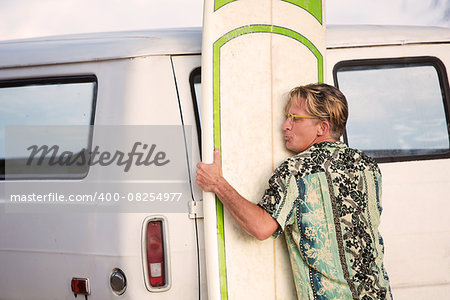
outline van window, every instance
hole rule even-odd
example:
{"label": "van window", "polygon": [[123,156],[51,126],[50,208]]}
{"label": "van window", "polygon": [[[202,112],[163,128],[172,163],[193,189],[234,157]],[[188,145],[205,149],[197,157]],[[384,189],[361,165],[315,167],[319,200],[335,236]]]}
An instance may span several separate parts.
{"label": "van window", "polygon": [[443,65],[438,59],[427,57],[417,58],[377,60],[364,60],[340,62],[334,69],[334,75],[335,83],[347,98],[349,106],[349,116],[345,138],[349,146],[363,150],[381,162],[439,158],[448,157],[449,151],[448,104],[448,82]]}
{"label": "van window", "polygon": [[[27,137],[31,137],[30,144],[38,142],[38,146],[54,146],[53,143],[60,147],[59,153],[66,151],[71,151],[75,153],[88,149],[90,144],[91,125],[93,125],[95,102],[97,87],[97,80],[95,76],[79,76],[75,77],[25,79],[18,80],[0,81],[0,145],[5,145],[0,148],[0,175],[1,179],[26,178],[77,178],[84,177],[87,173],[87,166],[69,166],[59,167],[50,172],[46,171],[42,174],[35,174],[31,175],[19,167],[23,161],[29,158],[30,150],[23,149],[15,146],[16,142]],[[60,136],[64,135],[64,139],[56,141],[51,141],[52,132],[59,132]],[[43,141],[37,141],[39,136],[43,137]]]}
{"label": "van window", "polygon": [[190,80],[191,92],[191,93],[193,101],[195,116],[197,125],[197,129],[199,145],[200,153],[201,155],[201,116],[201,68],[196,68],[191,72],[189,82]]}

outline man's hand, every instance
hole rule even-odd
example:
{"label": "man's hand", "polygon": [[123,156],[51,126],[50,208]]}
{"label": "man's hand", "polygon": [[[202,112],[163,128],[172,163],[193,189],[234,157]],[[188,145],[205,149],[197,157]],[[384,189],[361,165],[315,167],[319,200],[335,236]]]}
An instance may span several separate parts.
{"label": "man's hand", "polygon": [[219,185],[221,180],[223,179],[222,174],[222,169],[221,164],[220,153],[219,149],[215,149],[214,154],[214,161],[212,164],[198,163],[197,166],[197,175],[196,182],[199,187],[203,190],[207,192],[212,192],[216,193],[218,185]]}

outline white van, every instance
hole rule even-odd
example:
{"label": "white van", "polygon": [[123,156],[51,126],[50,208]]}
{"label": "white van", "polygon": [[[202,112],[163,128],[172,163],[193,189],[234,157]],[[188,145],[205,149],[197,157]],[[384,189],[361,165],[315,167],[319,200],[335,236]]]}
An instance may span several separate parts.
{"label": "white van", "polygon": [[[196,165],[200,161],[201,127],[199,112],[201,77],[201,29],[179,29],[62,36],[0,42],[0,149],[0,198],[0,299],[73,299],[77,296],[88,299],[207,299],[201,192],[194,182]],[[450,66],[450,29],[414,27],[352,26],[331,26],[327,28],[326,81],[337,86],[346,94],[350,108],[350,116],[344,140],[351,146],[366,151],[376,158],[383,172],[383,210],[381,231],[385,242],[385,264],[390,278],[395,299],[443,299],[450,296],[450,206],[447,202],[450,198],[450,93],[447,70]],[[7,177],[10,172],[7,137],[21,132],[8,132],[8,128],[51,126],[96,126],[73,136],[65,134],[66,138],[81,149],[88,149],[102,139],[96,128],[109,128],[109,139],[115,140],[114,128],[132,126],[155,126],[167,134],[166,140],[176,140],[183,161],[177,163],[176,176],[151,175],[138,178],[114,178],[107,182],[98,179],[109,174],[95,172],[94,166],[48,173],[31,172],[24,177]],[[124,211],[98,209],[98,203],[85,210],[67,213],[52,209],[24,211],[11,209],[11,201],[20,201],[20,194],[29,193],[28,186],[77,186],[88,183],[95,188],[109,187],[101,192],[103,199],[148,200],[144,210]],[[34,142],[43,135],[34,134],[20,140]],[[39,205],[36,193],[33,199],[23,199],[26,203]],[[59,197],[56,192],[45,194],[47,200]],[[170,207],[176,199],[182,204],[176,210]],[[76,190],[72,197],[91,196]],[[169,134],[172,127],[180,129]],[[125,188],[113,191],[119,185]]]}

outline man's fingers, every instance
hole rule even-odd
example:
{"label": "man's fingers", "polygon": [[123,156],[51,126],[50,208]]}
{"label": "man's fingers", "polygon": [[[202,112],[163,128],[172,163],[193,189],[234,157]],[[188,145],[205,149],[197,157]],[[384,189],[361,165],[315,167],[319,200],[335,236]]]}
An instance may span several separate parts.
{"label": "man's fingers", "polygon": [[219,149],[215,149],[213,154],[214,160],[212,164],[198,163],[196,173],[196,182],[199,187],[203,190],[207,192],[211,192],[217,184],[218,180],[221,175],[221,164],[220,153]]}

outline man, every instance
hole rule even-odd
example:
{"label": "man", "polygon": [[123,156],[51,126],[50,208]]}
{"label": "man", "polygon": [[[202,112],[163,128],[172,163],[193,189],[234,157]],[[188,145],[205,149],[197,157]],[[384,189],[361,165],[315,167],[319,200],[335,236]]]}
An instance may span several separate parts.
{"label": "man", "polygon": [[339,141],[345,129],[348,115],[348,108],[346,98],[337,88],[324,84],[314,84],[295,88],[290,93],[285,109],[287,118],[283,126],[286,148],[298,154],[285,160],[274,172],[262,199],[258,204],[247,201],[222,177],[219,151],[215,151],[213,164],[198,164],[197,183],[203,190],[215,193],[238,223],[249,233],[261,240],[283,233],[288,247],[297,293],[299,299],[392,299],[388,278],[383,266],[383,242],[378,230],[381,211],[381,175],[378,167],[372,159],[360,151],[349,148]]}

